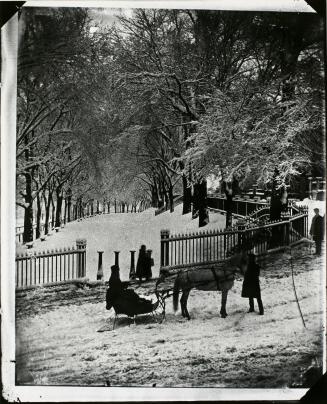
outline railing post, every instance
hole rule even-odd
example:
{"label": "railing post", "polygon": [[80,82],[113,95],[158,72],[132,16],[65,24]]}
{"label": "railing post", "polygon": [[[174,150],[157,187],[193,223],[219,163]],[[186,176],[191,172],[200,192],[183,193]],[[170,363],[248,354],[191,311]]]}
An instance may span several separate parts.
{"label": "railing post", "polygon": [[115,257],[115,265],[119,267],[119,255],[120,251],[114,251]]}
{"label": "railing post", "polygon": [[286,235],[285,233],[286,239],[286,245],[289,246],[291,244],[290,239],[291,232],[290,231],[290,227],[291,223],[289,219],[288,222],[286,224],[286,232],[285,230]]}
{"label": "railing post", "polygon": [[130,268],[129,279],[134,279],[136,278],[135,265],[135,255],[136,251],[134,250],[130,250],[131,256],[131,263]]}
{"label": "railing post", "polygon": [[98,267],[97,276],[97,280],[102,280],[103,278],[103,271],[102,256],[104,251],[97,251],[99,255],[98,258]]}
{"label": "railing post", "polygon": [[246,222],[244,220],[240,220],[237,226],[238,238],[238,247],[242,250],[245,243],[244,235],[245,231],[245,226]]}
{"label": "railing post", "polygon": [[85,277],[86,273],[86,246],[87,242],[86,239],[78,239],[76,240],[77,254],[77,268],[76,272],[78,278],[83,277]]}
{"label": "railing post", "polygon": [[169,242],[170,230],[166,229],[165,230],[161,230],[161,258],[160,265],[161,267],[168,266],[169,264]]}

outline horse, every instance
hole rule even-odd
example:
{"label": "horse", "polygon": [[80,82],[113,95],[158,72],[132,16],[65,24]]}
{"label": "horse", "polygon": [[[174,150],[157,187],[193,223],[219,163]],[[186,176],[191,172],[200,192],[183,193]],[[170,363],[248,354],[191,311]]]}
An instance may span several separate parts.
{"label": "horse", "polygon": [[190,321],[190,316],[187,307],[188,296],[192,288],[205,291],[217,290],[222,292],[221,307],[220,314],[223,319],[227,317],[226,307],[228,292],[234,285],[235,274],[239,269],[242,274],[247,266],[248,257],[246,251],[243,250],[233,254],[231,257],[219,264],[201,269],[197,268],[179,272],[175,280],[173,290],[173,306],[175,313],[178,308],[178,301],[179,291],[182,290],[182,295],[180,300],[182,316]]}

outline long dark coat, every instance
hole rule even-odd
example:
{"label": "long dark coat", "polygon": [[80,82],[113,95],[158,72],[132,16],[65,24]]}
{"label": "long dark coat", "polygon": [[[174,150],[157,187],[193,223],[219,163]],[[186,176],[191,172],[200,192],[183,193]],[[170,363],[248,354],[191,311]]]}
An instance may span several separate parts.
{"label": "long dark coat", "polygon": [[249,297],[256,298],[261,297],[260,284],[259,280],[260,270],[260,266],[255,263],[249,263],[249,264],[246,271],[244,275],[244,279],[242,288],[242,292],[241,296],[247,298],[251,298]]}
{"label": "long dark coat", "polygon": [[310,235],[312,235],[314,240],[316,241],[323,240],[324,236],[324,219],[322,216],[318,215],[317,216],[315,215],[312,220],[312,222],[310,230]]}
{"label": "long dark coat", "polygon": [[151,264],[151,260],[147,254],[145,246],[142,246],[140,250],[139,251],[139,255],[136,268],[136,277],[140,279],[143,278],[151,278],[152,276]]}
{"label": "long dark coat", "polygon": [[120,280],[119,271],[112,274],[109,283],[109,287],[106,293],[106,307],[109,311],[113,306],[116,312],[123,313],[129,316],[132,316],[136,314],[140,314],[147,313],[152,311],[152,305],[151,301],[141,298],[131,289],[127,289],[127,283]]}

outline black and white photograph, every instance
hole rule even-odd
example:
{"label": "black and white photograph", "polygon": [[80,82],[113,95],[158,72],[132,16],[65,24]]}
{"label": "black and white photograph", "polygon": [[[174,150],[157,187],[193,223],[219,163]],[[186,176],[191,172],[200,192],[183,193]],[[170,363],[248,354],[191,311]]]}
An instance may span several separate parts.
{"label": "black and white photograph", "polygon": [[[325,335],[326,292],[325,235],[325,29],[323,16],[304,2],[291,0],[289,9],[249,9],[197,3],[162,2],[158,6],[104,2],[73,2],[26,2],[2,29],[2,96],[7,95],[7,102],[2,102],[2,200],[1,207],[2,293],[5,329],[4,340],[11,347],[3,351],[4,387],[6,399],[26,401],[27,391],[38,391],[76,392],[74,399],[84,400],[99,390],[109,402],[122,387],[125,392],[142,390],[142,400],[154,399],[157,391],[189,392],[189,400],[216,396],[227,391],[270,391],[270,398],[280,390],[290,398],[300,398],[326,372]],[[42,401],[47,395],[35,393],[34,400]]]}

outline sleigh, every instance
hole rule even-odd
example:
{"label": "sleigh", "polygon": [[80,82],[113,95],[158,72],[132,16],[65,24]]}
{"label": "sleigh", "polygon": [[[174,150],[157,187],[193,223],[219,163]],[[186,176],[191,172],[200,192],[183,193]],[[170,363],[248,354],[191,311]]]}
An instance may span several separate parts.
{"label": "sleigh", "polygon": [[126,316],[129,318],[133,319],[134,324],[136,324],[136,317],[145,316],[143,315],[151,314],[154,320],[157,322],[160,320],[162,321],[161,317],[163,313],[159,313],[158,310],[160,306],[159,301],[158,301],[153,305],[151,310],[137,310],[137,308],[134,309],[136,310],[129,311],[131,310],[126,311],[124,307],[122,307],[119,303],[117,304],[113,304],[114,313],[115,313],[112,330],[116,329],[115,328],[116,323],[120,315],[121,316]]}

